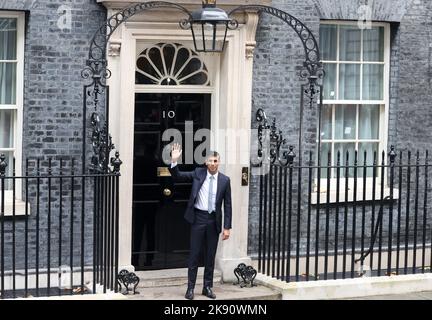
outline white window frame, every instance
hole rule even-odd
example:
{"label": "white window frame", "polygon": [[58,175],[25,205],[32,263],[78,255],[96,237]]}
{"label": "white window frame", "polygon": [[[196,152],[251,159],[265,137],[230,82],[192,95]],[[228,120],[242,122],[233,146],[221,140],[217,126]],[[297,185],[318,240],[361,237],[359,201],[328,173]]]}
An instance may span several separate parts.
{"label": "white window frame", "polygon": [[[339,67],[340,63],[360,64],[384,64],[383,95],[383,100],[355,100],[323,99],[323,105],[357,105],[356,116],[356,139],[348,140],[342,140],[334,139],[335,129],[335,114],[334,110],[337,106],[332,106],[332,139],[321,140],[321,143],[332,143],[332,165],[334,164],[337,156],[334,152],[333,147],[334,143],[343,142],[349,143],[350,142],[358,144],[358,142],[378,142],[377,165],[381,165],[381,154],[382,150],[387,150],[388,143],[389,103],[390,81],[390,55],[391,51],[390,42],[390,23],[372,22],[372,27],[384,27],[384,62],[375,62],[363,61],[363,33],[361,33],[360,61],[347,61],[339,60],[339,32],[340,28],[337,28],[337,60],[321,60],[322,63],[337,63],[336,74],[339,75]],[[358,116],[359,114],[358,105],[380,105],[379,134],[379,138],[370,140],[358,139]],[[320,21],[321,25],[358,26],[356,21],[325,20],[327,21]],[[320,178],[320,203],[325,203],[327,199],[327,178]],[[372,200],[373,179],[371,176],[366,179],[366,189],[365,200]],[[330,182],[330,202],[336,202],[336,178],[331,175]],[[345,182],[344,171],[341,167],[340,190],[339,200],[342,202],[345,198]],[[363,201],[363,178],[358,176],[357,179],[357,201]],[[381,171],[379,167],[376,179],[376,190],[375,199],[379,199],[381,188]],[[354,177],[348,178],[348,202],[353,200],[353,193]],[[315,179],[314,194],[312,196],[312,203],[317,203],[317,176]],[[362,69],[361,67],[360,82],[360,97],[362,97],[363,79]],[[388,195],[389,191],[386,185],[386,171],[385,169],[384,196]],[[337,77],[336,86],[336,97],[339,98],[339,77]],[[341,165],[344,165],[344,155],[341,154]],[[363,154],[358,153],[358,160],[362,160]],[[320,162],[323,167],[328,164]],[[387,163],[387,153],[384,161]]]}
{"label": "white window frame", "polygon": [[[22,176],[22,143],[23,121],[24,80],[24,59],[25,37],[25,12],[9,11],[0,11],[0,18],[17,18],[17,55],[15,60],[17,64],[16,73],[16,100],[14,105],[4,105],[0,104],[0,109],[15,110],[13,125],[14,135],[13,148],[4,149],[0,149],[0,154],[4,151],[13,151],[13,155],[15,159],[15,176]],[[15,205],[16,215],[22,215],[24,210],[24,204],[22,201],[22,183],[21,179],[16,179],[15,198]],[[13,191],[8,189],[5,193],[5,216],[13,215],[12,214]],[[8,164],[8,166],[13,166],[13,164]]]}

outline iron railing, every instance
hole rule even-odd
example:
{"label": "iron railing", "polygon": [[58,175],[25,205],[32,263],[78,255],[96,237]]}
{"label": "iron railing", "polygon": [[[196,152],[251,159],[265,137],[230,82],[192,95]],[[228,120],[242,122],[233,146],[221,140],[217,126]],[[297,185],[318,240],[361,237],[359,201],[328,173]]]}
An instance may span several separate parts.
{"label": "iron railing", "polygon": [[284,153],[284,162],[274,159],[262,164],[257,168],[259,175],[255,177],[260,197],[256,204],[259,208],[259,218],[257,234],[258,260],[258,272],[289,282],[298,281],[354,278],[366,275],[375,276],[431,272],[432,258],[432,220],[430,170],[427,153],[396,152],[393,146],[388,153],[374,153],[369,164],[367,153],[342,154],[338,152],[333,158],[328,154],[326,163],[317,165],[317,157],[310,152],[305,162],[296,162],[293,147]]}
{"label": "iron railing", "polygon": [[52,160],[28,159],[24,165],[25,174],[17,177],[14,170],[11,175],[6,175],[7,164],[3,154],[0,158],[0,298],[8,298],[82,294],[104,292],[111,290],[117,292],[119,215],[119,163],[118,153],[112,163],[114,168],[111,172],[86,174],[78,173],[76,162],[73,158]]}

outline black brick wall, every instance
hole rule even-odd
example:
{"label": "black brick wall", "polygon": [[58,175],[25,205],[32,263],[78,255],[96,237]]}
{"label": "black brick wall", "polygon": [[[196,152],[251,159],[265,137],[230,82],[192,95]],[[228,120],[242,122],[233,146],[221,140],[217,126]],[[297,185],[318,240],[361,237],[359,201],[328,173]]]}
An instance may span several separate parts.
{"label": "black brick wall", "polygon": [[[391,23],[391,42],[390,83],[389,94],[390,98],[388,132],[388,145],[395,145],[397,151],[418,150],[424,151],[432,146],[432,135],[429,129],[432,125],[432,114],[430,107],[432,66],[431,59],[432,3],[426,0],[398,1],[383,0],[373,2],[371,9],[371,21],[382,21]],[[253,119],[258,108],[264,108],[269,118],[275,117],[289,144],[298,147],[299,92],[298,69],[304,58],[297,36],[286,26],[282,26],[276,19],[266,15],[261,18],[257,33],[257,47],[255,51],[253,89]],[[352,0],[345,1],[325,0],[308,0],[304,1],[287,0],[283,1],[273,1],[271,5],[293,15],[306,24],[318,39],[319,19],[348,20],[359,20],[358,8],[366,1]],[[259,208],[259,179],[252,175],[250,189],[249,226],[249,253],[253,255],[257,253]],[[306,108],[304,120],[305,124],[303,139],[305,143],[305,151],[312,149],[316,138],[317,122],[315,109]],[[256,123],[252,121],[252,127],[256,127]],[[424,181],[420,177],[420,184]],[[348,221],[348,228],[352,227]],[[330,228],[334,232],[334,225]]]}
{"label": "black brick wall", "polygon": [[[91,39],[96,31],[106,18],[106,9],[94,0],[0,0],[0,10],[24,11],[26,15],[25,42],[23,126],[23,159],[41,157],[42,171],[47,172],[47,159],[51,156],[54,160],[54,173],[59,174],[58,158],[65,158],[64,169],[70,173],[72,156],[76,159],[75,166],[79,168],[82,146],[82,110],[83,106],[82,95],[84,82],[81,76],[81,71],[85,65]],[[41,181],[39,222],[40,226],[40,267],[47,266],[47,180]],[[29,221],[29,267],[34,268],[36,241],[36,180],[30,180],[29,193],[31,200],[31,209]],[[58,180],[55,178],[53,194],[53,215],[51,219],[52,237],[51,241],[52,251],[51,263],[54,267],[58,262],[59,195]],[[63,234],[62,241],[63,251],[63,263],[67,264],[68,248],[70,241],[70,182],[66,182],[64,187]],[[75,265],[80,263],[80,240],[81,211],[80,182],[76,181],[76,200],[74,213],[75,225],[74,235],[75,247]],[[87,265],[91,258],[92,225],[91,202],[87,202],[85,214],[85,257]],[[24,218],[16,218],[17,240],[16,247],[18,268],[23,267],[24,237]],[[12,223],[7,220],[5,224],[6,236],[6,267],[10,266],[11,260]],[[71,29],[59,28],[58,23],[64,13],[58,10],[61,5],[67,6],[71,13]],[[30,166],[35,167],[32,160]]]}

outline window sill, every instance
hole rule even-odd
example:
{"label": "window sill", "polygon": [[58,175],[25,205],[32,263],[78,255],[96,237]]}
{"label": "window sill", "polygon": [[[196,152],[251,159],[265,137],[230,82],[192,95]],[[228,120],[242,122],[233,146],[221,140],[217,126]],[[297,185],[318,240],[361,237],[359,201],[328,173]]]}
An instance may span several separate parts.
{"label": "window sill", "polygon": [[[20,200],[15,200],[15,216],[25,216],[26,214],[26,204],[24,201]],[[4,206],[4,216],[7,217],[11,217],[14,215],[13,212],[13,202],[11,201],[6,200]],[[27,215],[30,215],[30,203],[28,203],[27,208]]]}
{"label": "window sill", "polygon": [[[363,190],[357,190],[356,198],[356,202],[373,201],[381,201],[381,187],[377,186],[375,193],[375,197],[373,197],[373,193],[372,189],[367,189],[363,196]],[[337,202],[337,192],[333,190],[330,191],[328,203],[333,204],[337,203],[354,202],[354,194],[353,190],[349,189],[347,193],[347,198],[346,200],[345,190],[339,192],[339,198]],[[321,189],[319,199],[320,205],[327,204],[327,192],[325,189]],[[315,206],[318,202],[318,193],[314,191],[311,195],[311,204]],[[383,200],[390,195],[390,188],[386,187],[383,190]],[[399,190],[393,187],[393,200],[398,199],[399,197]],[[385,200],[388,201],[389,199]]]}

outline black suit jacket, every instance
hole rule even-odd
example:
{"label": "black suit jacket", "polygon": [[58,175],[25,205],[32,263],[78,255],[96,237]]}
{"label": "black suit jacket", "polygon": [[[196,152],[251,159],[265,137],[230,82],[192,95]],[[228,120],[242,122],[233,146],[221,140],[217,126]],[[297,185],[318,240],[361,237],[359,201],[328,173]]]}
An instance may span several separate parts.
{"label": "black suit jacket", "polygon": [[[173,168],[169,167],[170,172],[175,181],[193,181],[192,190],[184,217],[189,223],[193,224],[195,220],[195,211],[194,207],[201,187],[205,180],[207,175],[207,168],[198,168],[190,172],[183,172],[179,170],[178,165]],[[216,224],[219,234],[222,230],[222,201],[224,208],[224,216],[223,229],[231,229],[232,212],[231,201],[231,190],[229,177],[219,172],[217,181],[216,208]]]}

